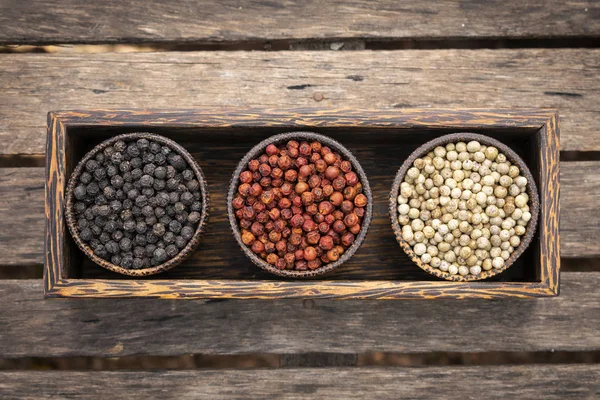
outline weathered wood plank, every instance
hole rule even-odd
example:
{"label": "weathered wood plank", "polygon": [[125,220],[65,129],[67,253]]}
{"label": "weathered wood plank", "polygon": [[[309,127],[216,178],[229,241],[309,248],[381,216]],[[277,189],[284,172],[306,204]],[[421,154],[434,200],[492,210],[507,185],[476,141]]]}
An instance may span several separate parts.
{"label": "weathered wood plank", "polygon": [[475,398],[498,399],[514,398],[525,399],[597,399],[600,394],[600,366],[596,365],[561,365],[409,368],[330,368],[325,371],[321,368],[283,369],[167,371],[158,372],[102,371],[85,372],[63,371],[13,371],[0,373],[0,395],[5,399],[51,399],[74,398],[89,399],[98,397],[116,399],[143,399],[155,397],[159,392],[161,398],[182,400],[202,398],[219,399],[287,399],[292,400],[322,398],[333,399],[363,399],[367,398],[388,399],[408,398],[413,399],[456,399]]}
{"label": "weathered wood plank", "polygon": [[597,332],[600,321],[600,273],[563,273],[560,297],[529,300],[488,301],[474,300],[446,301],[358,301],[294,300],[262,301],[258,300],[196,301],[126,299],[116,300],[42,300],[42,281],[14,280],[0,281],[0,327],[0,354],[6,357],[47,356],[122,356],[136,354],[158,355],[267,353],[278,354],[321,352],[347,354],[369,352],[421,352],[440,351],[463,352],[502,351],[586,351],[600,348],[600,337]]}
{"label": "weathered wood plank", "polygon": [[40,154],[44,153],[46,112],[61,109],[129,108],[200,108],[212,106],[289,108],[294,107],[379,108],[388,109],[412,107],[558,107],[561,120],[561,150],[600,150],[600,79],[600,49],[526,49],[521,50],[463,50],[344,52],[226,52],[115,54],[0,54],[0,89],[3,94],[3,106],[0,110],[0,154]]}
{"label": "weathered wood plank", "polygon": [[[41,264],[43,260],[44,188],[44,172],[42,168],[0,168],[0,265]],[[594,161],[561,163],[561,218],[560,225],[562,257],[595,257],[600,255],[600,213],[596,212],[600,207],[600,193],[597,189],[600,185],[600,162]],[[252,278],[253,276],[270,277],[263,274],[246,259],[233,242],[219,245],[219,237],[230,235],[228,221],[213,218],[210,225],[211,229],[204,239],[203,251],[212,248],[211,243],[218,248],[234,249],[235,253],[227,252],[241,263],[247,263],[250,269],[243,275],[235,275],[239,279]],[[209,182],[214,208],[224,209],[227,180],[219,184],[211,172]],[[198,279],[210,275],[210,271],[198,269],[199,265],[193,257],[190,261],[172,271],[173,277],[193,275],[194,268],[199,271]],[[89,268],[85,276],[90,277],[105,276],[105,271],[91,264],[85,264]],[[371,235],[389,227],[373,225]],[[349,278],[355,268],[351,265],[340,272],[346,271]],[[216,264],[221,260],[222,254],[215,253],[213,258]],[[420,270],[416,268],[408,275],[417,276]],[[397,247],[391,235],[389,246]],[[398,259],[402,265],[408,265],[409,261]],[[395,278],[382,276],[381,280]],[[379,199],[385,203],[385,195]],[[381,193],[385,194],[384,188],[380,188]],[[228,175],[229,171],[221,174]]]}
{"label": "weathered wood plank", "polygon": [[104,1],[101,5],[80,0],[49,0],[38,2],[34,8],[27,2],[12,0],[3,2],[0,8],[0,43],[94,43],[117,42],[180,42],[264,41],[281,39],[334,38],[399,39],[462,37],[526,37],[597,36],[600,31],[598,4],[594,1],[566,2],[555,0],[544,1],[543,6],[516,0],[493,2],[454,1],[425,4],[409,1],[380,0],[372,2],[363,0],[268,2],[221,1],[183,2],[155,0],[148,2],[138,0]]}

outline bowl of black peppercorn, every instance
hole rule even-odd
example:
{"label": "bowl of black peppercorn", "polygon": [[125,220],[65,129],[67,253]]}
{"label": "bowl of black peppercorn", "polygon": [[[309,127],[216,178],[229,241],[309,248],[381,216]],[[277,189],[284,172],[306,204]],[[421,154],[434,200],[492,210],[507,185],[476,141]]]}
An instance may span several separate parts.
{"label": "bowl of black peppercorn", "polygon": [[69,180],[65,196],[65,213],[67,225],[76,244],[95,263],[109,270],[129,276],[147,276],[171,269],[190,255],[198,245],[208,220],[209,196],[206,181],[201,169],[192,156],[181,146],[172,140],[152,133],[129,133],[113,137],[101,143],[88,152],[76,166]]}

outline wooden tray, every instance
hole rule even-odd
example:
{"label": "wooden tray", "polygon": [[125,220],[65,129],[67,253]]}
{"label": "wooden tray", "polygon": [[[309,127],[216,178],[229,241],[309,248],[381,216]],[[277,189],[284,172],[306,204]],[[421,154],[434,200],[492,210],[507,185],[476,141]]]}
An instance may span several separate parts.
{"label": "wooden tray", "polygon": [[[301,109],[282,111],[259,109],[213,109],[200,111],[138,110],[52,111],[48,117],[46,204],[46,254],[44,277],[45,297],[100,297],[109,298],[132,297],[161,298],[327,298],[348,299],[481,298],[556,296],[559,290],[559,154],[558,117],[554,110],[472,110],[440,109],[366,110],[361,111]],[[388,215],[388,194],[397,170],[410,153],[421,144],[439,135],[461,131],[477,132],[494,137],[513,148],[525,161],[535,177],[540,195],[540,219],[537,232],[530,246],[510,269],[489,280],[478,282],[453,282],[440,280],[424,272],[405,255],[394,238]],[[374,217],[365,242],[353,257],[333,273],[309,280],[291,280],[277,277],[262,271],[246,258],[232,236],[227,218],[225,201],[229,181],[237,163],[254,144],[271,135],[292,130],[310,130],[328,135],[339,141],[357,157],[369,178],[374,198]],[[187,261],[165,273],[143,278],[126,278],[95,265],[78,249],[67,230],[64,218],[64,191],[67,180],[78,160],[97,143],[113,135],[137,131],[153,132],[172,138],[185,147],[196,159],[205,173],[211,196],[211,218],[201,244]]]}

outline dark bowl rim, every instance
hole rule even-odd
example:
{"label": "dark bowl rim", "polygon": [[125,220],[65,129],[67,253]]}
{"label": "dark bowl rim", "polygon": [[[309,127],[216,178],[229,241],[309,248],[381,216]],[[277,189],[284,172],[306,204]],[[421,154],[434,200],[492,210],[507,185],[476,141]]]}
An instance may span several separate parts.
{"label": "dark bowl rim", "polygon": [[[537,228],[539,209],[539,197],[536,183],[529,169],[523,160],[508,146],[496,139],[485,135],[468,132],[459,132],[444,135],[429,141],[418,147],[404,162],[396,174],[389,197],[389,213],[393,231],[400,246],[411,259],[416,264],[422,269],[434,276],[456,282],[464,282],[484,280],[504,272],[518,259],[531,243]],[[483,271],[478,275],[469,274],[464,276],[458,274],[454,275],[440,270],[422,262],[420,258],[414,252],[409,244],[403,239],[400,225],[398,221],[397,201],[400,185],[403,181],[406,173],[416,159],[428,153],[438,146],[442,146],[449,143],[466,142],[475,140],[486,146],[494,146],[507,157],[511,163],[518,166],[522,175],[528,179],[527,192],[530,200],[529,204],[532,217],[526,227],[526,233],[522,237],[521,242],[505,263],[504,268]]]}
{"label": "dark bowl rim", "polygon": [[[65,216],[69,230],[77,246],[94,262],[104,268],[124,275],[137,277],[153,275],[171,269],[186,259],[195,249],[199,245],[201,236],[205,230],[208,221],[210,200],[206,180],[201,168],[187,150],[173,140],[157,134],[146,132],[134,132],[116,135],[95,146],[78,162],[69,179],[65,194]],[[82,241],[76,228],[76,219],[72,209],[74,202],[73,192],[78,178],[83,171],[85,164],[100,151],[120,140],[128,141],[137,140],[143,138],[158,142],[169,147],[183,157],[195,174],[200,186],[202,207],[201,216],[198,226],[193,236],[185,247],[173,258],[157,266],[135,270],[117,266],[95,255],[91,247]]]}
{"label": "dark bowl rim", "polygon": [[[366,174],[358,161],[349,150],[337,141],[327,136],[318,133],[306,131],[292,131],[271,136],[263,140],[249,150],[238,164],[231,178],[227,199],[227,206],[228,216],[233,235],[247,257],[256,265],[266,271],[282,277],[295,278],[306,278],[318,276],[333,271],[353,256],[365,239],[372,219],[373,207],[373,198]],[[363,193],[367,198],[368,202],[360,231],[351,247],[345,251],[337,261],[325,265],[313,270],[302,271],[290,270],[280,270],[261,259],[242,242],[240,230],[233,210],[232,201],[237,193],[238,177],[246,167],[249,161],[263,153],[269,144],[278,144],[288,140],[309,141],[317,141],[340,153],[343,158],[351,162],[354,171],[359,177],[359,181],[363,186]]]}

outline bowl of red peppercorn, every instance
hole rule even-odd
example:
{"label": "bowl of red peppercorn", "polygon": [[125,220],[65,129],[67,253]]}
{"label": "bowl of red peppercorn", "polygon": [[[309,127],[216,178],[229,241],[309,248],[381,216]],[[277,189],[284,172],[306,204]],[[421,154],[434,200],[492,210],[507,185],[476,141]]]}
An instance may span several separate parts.
{"label": "bowl of red peppercorn", "polygon": [[189,256],[198,245],[208,219],[209,199],[207,185],[202,171],[192,156],[180,145],[165,137],[149,133],[129,133],[113,137],[101,143],[88,152],[75,168],[67,184],[65,213],[67,225],[76,244],[95,263],[109,270],[129,276],[147,276],[171,269]]}
{"label": "bowl of red peppercorn", "polygon": [[311,132],[291,132],[273,136],[261,142],[249,151],[236,168],[229,188],[227,205],[229,219],[234,236],[244,252],[255,265],[276,275],[294,278],[305,278],[331,272],[352,257],[365,239],[372,217],[372,196],[366,175],[355,157],[340,143],[326,136]]}

